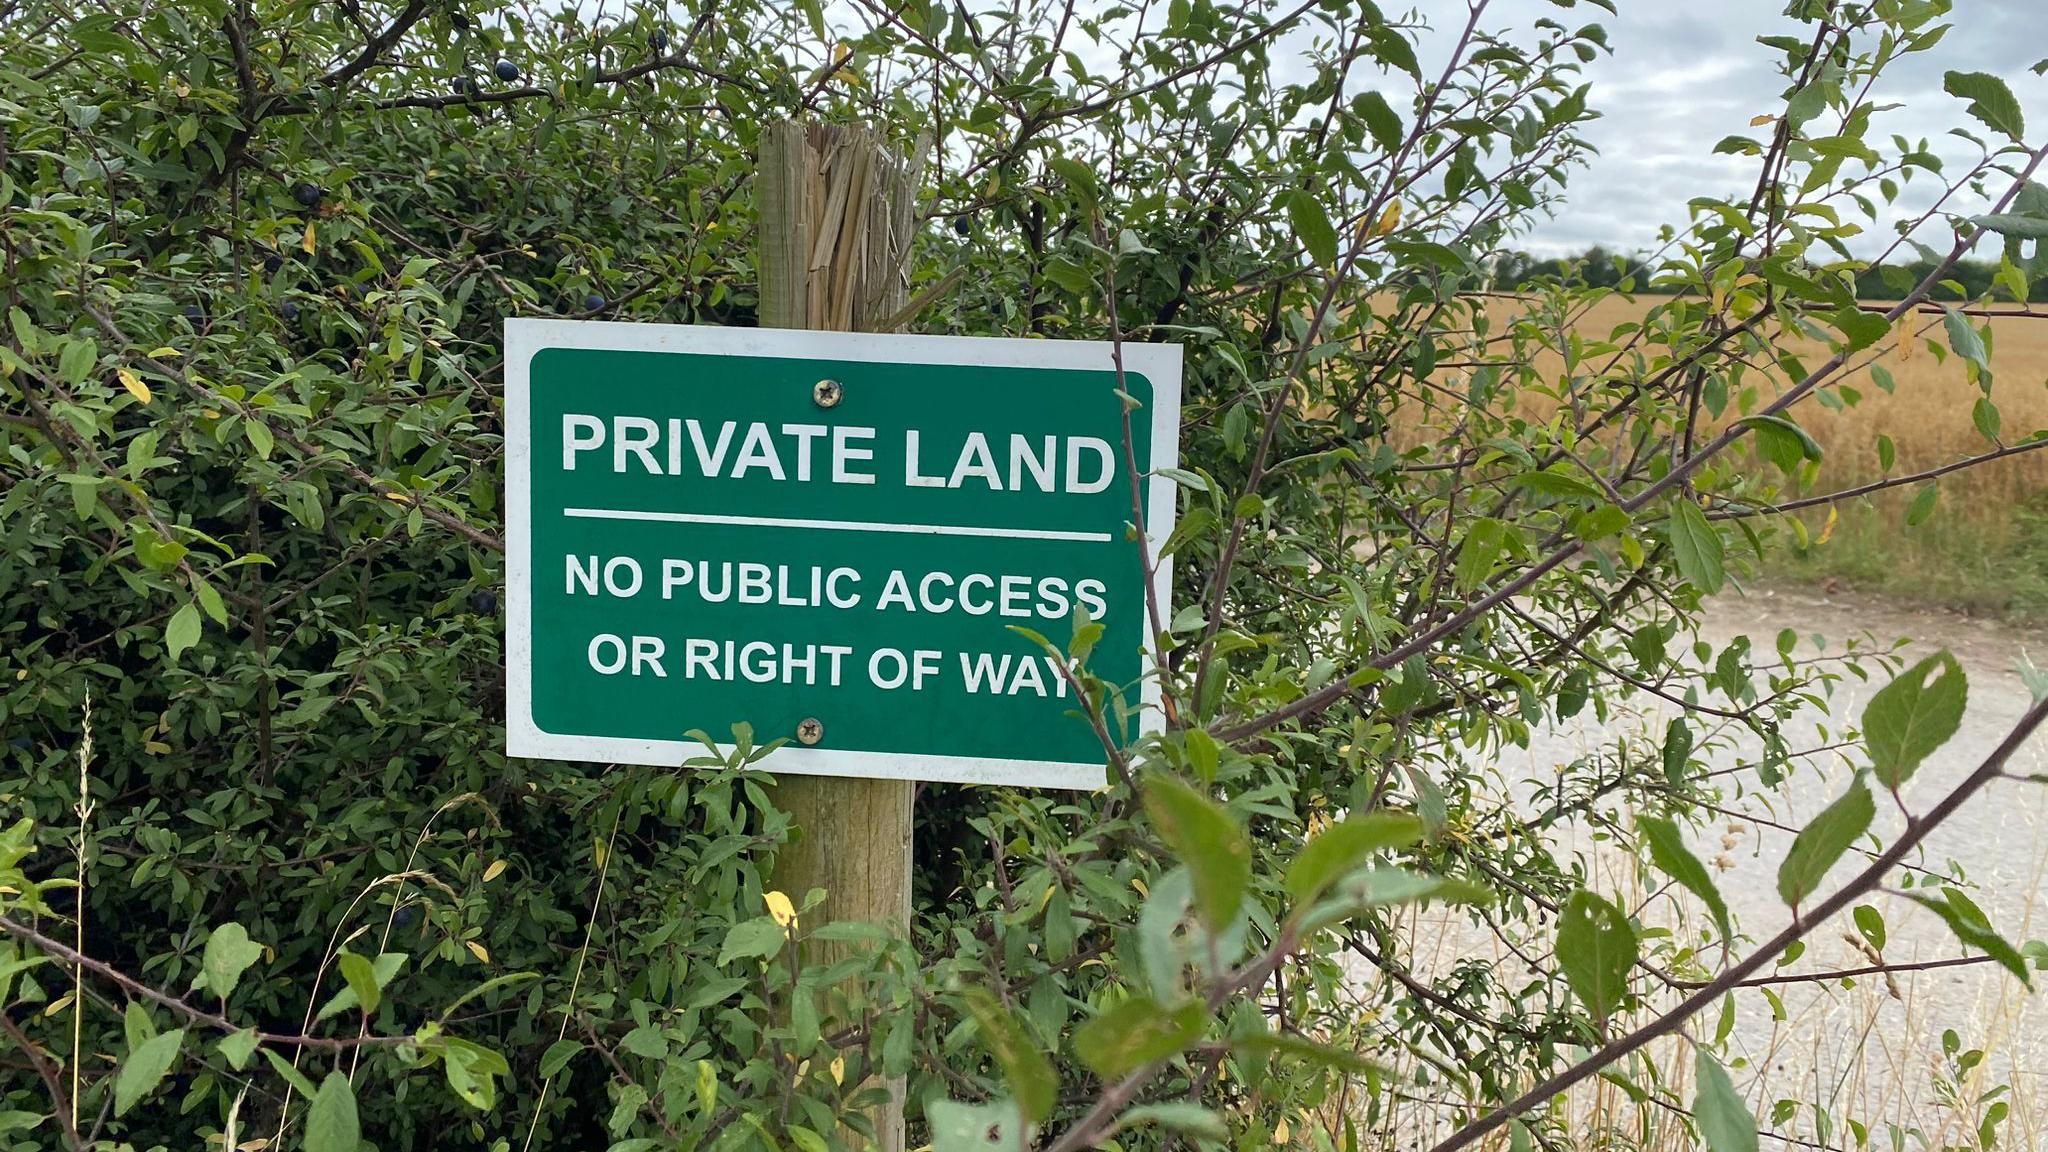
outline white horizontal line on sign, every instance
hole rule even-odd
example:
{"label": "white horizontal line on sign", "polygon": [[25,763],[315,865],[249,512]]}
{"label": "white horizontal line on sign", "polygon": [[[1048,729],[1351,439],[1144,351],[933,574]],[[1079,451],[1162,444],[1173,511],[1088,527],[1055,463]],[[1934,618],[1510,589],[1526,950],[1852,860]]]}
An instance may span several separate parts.
{"label": "white horizontal line on sign", "polygon": [[570,518],[776,527],[820,530],[1086,542],[1109,542],[1115,538],[1109,533],[1076,531],[807,519],[569,507],[563,509],[563,515]]}

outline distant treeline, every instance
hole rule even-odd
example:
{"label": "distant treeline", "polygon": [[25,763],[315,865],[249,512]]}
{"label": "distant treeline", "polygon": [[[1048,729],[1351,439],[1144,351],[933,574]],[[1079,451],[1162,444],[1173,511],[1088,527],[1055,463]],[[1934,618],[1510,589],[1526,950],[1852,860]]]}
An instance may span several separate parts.
{"label": "distant treeline", "polygon": [[[1652,268],[1640,254],[1621,253],[1596,245],[1575,256],[1540,258],[1526,253],[1509,252],[1494,258],[1493,286],[1500,290],[1523,290],[1546,278],[1563,277],[1595,287],[1616,287],[1626,278],[1634,278],[1636,292],[1659,295],[1673,290],[1650,287]],[[1933,262],[1923,259],[1912,263],[1878,265],[1865,270],[1856,279],[1859,298],[1873,300],[1898,299],[1933,269]],[[1991,291],[1998,263],[1986,260],[1964,260],[1945,279],[1961,284],[1962,293],[1946,285],[1936,287],[1932,295],[1935,300],[1976,299]],[[2033,281],[2035,293],[2043,293],[2048,275]],[[2010,292],[2001,286],[1998,290],[1999,299],[2010,299]]]}

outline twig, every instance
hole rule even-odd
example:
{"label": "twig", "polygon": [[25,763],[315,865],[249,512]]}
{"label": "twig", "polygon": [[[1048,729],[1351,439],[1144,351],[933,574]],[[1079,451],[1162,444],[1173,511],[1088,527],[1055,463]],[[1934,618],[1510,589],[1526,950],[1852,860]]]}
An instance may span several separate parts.
{"label": "twig", "polygon": [[[198,1008],[182,999],[136,980],[108,964],[83,955],[71,947],[9,917],[0,917],[0,931],[32,945],[55,958],[105,979],[134,995],[166,1007],[190,1020],[230,1034],[246,1030],[224,1016]],[[393,1047],[415,1043],[412,1035],[340,1038],[259,1031],[255,1032],[259,1043],[275,1046],[339,1051],[361,1047]]]}
{"label": "twig", "polygon": [[63,1127],[67,1144],[73,1152],[83,1152],[84,1147],[75,1124],[75,1102],[67,1099],[57,1070],[49,1059],[20,1029],[10,1016],[0,1011],[0,1031],[4,1031],[26,1054],[32,1066],[50,1093],[54,1112]]}
{"label": "twig", "polygon": [[1594,1075],[1608,1065],[1677,1030],[1682,1023],[1755,974],[1809,932],[1881,884],[1885,876],[1986,784],[2002,775],[2004,764],[2015,755],[2048,716],[2048,699],[2034,705],[1981,764],[1923,817],[1910,820],[1901,836],[1866,869],[1803,915],[1796,914],[1792,922],[1748,956],[1655,1020],[1613,1042],[1440,1142],[1430,1152],[1455,1152]]}

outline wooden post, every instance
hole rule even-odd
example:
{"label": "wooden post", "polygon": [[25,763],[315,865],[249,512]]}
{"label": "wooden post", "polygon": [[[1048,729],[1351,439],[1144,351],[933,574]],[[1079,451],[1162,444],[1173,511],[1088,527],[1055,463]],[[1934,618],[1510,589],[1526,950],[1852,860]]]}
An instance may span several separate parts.
{"label": "wooden post", "polygon": [[[905,305],[916,173],[869,132],[861,128],[778,122],[763,130],[756,181],[759,234],[760,324],[766,327],[872,331],[888,323]],[[790,813],[801,837],[777,858],[775,885],[798,901],[813,887],[828,892],[818,920],[878,922],[908,935],[911,919],[912,781],[783,776],[776,791],[776,803]],[[891,1102],[872,1116],[881,1152],[903,1152],[903,1080],[890,1080]],[[821,948],[805,958],[830,964],[835,955]]]}

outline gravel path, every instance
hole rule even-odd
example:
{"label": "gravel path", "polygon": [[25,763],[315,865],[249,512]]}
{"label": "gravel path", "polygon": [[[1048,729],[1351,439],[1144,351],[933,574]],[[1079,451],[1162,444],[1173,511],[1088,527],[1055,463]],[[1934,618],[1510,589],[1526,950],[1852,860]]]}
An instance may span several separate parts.
{"label": "gravel path", "polygon": [[[2048,995],[2031,996],[1994,964],[1974,964],[1855,984],[1794,984],[1781,987],[1782,1016],[1762,994],[1741,995],[1733,1045],[1748,1067],[1737,1069],[1739,1083],[1770,1072],[1751,1097],[1767,1120],[1779,1099],[1796,1100],[1798,1113],[1774,1127],[1832,1147],[1853,1148],[1857,1142],[1839,1123],[1844,1114],[1873,1121],[1873,1148],[1892,1148],[1885,1122],[1922,1131],[1929,1147],[1977,1146],[1969,1132],[1995,1098],[1958,1107],[1942,1086],[1942,1031],[1954,1027],[1963,1049],[1983,1048],[1988,1056],[1961,1087],[1966,1099],[2008,1083],[2010,1112],[1999,1147],[2048,1150]],[[1909,659],[1944,646],[1953,651],[1969,675],[1969,705],[1960,733],[1926,762],[1902,792],[1909,810],[1923,811],[1977,765],[2026,709],[2030,697],[2014,666],[2024,650],[2048,664],[2048,633],[2028,633],[1954,615],[1801,591],[1756,591],[1715,601],[1702,636],[1718,650],[1742,633],[1767,654],[1782,627],[1799,631],[1803,654],[1838,651],[1853,637],[1882,646],[1910,638]],[[1929,838],[1918,864],[1938,874],[1963,876],[1994,925],[2014,943],[2048,936],[2048,785],[1998,781]],[[1797,828],[1841,791],[1854,765],[1833,753],[1808,760],[1786,795],[1738,796],[1728,802],[1736,816],[1692,847],[1721,870],[1717,881],[1746,935],[1760,940],[1790,918],[1775,890],[1776,872],[1793,836],[1771,824]],[[1527,753],[1514,752],[1498,766],[1509,777],[1532,782],[1627,732],[1663,733],[1665,713],[1646,706],[1638,715],[1572,724],[1543,732]],[[1891,964],[1966,955],[1940,920],[1896,895],[1873,898],[1889,930],[1883,958]],[[1780,969],[1784,973],[1829,971],[1866,965],[1847,917],[1817,929],[1805,954]],[[1566,850],[1582,852],[1609,892],[1642,899],[1631,870],[1583,832]],[[1494,942],[1451,921],[1417,926],[1422,935],[1440,931],[1445,964]],[[1876,683],[1846,680],[1836,693],[1834,716],[1853,723]],[[2021,772],[2048,772],[2048,736],[2037,735],[2010,767]],[[1817,711],[1788,732],[1797,748],[1827,743]],[[1877,827],[1889,843],[1905,817],[1881,798]],[[1712,767],[1736,768],[1754,747],[1723,752]],[[1830,875],[1829,888],[1851,874],[1846,862]],[[1816,1103],[1834,1118],[1816,1121]],[[1711,1018],[1696,1025],[1711,1034]]]}

